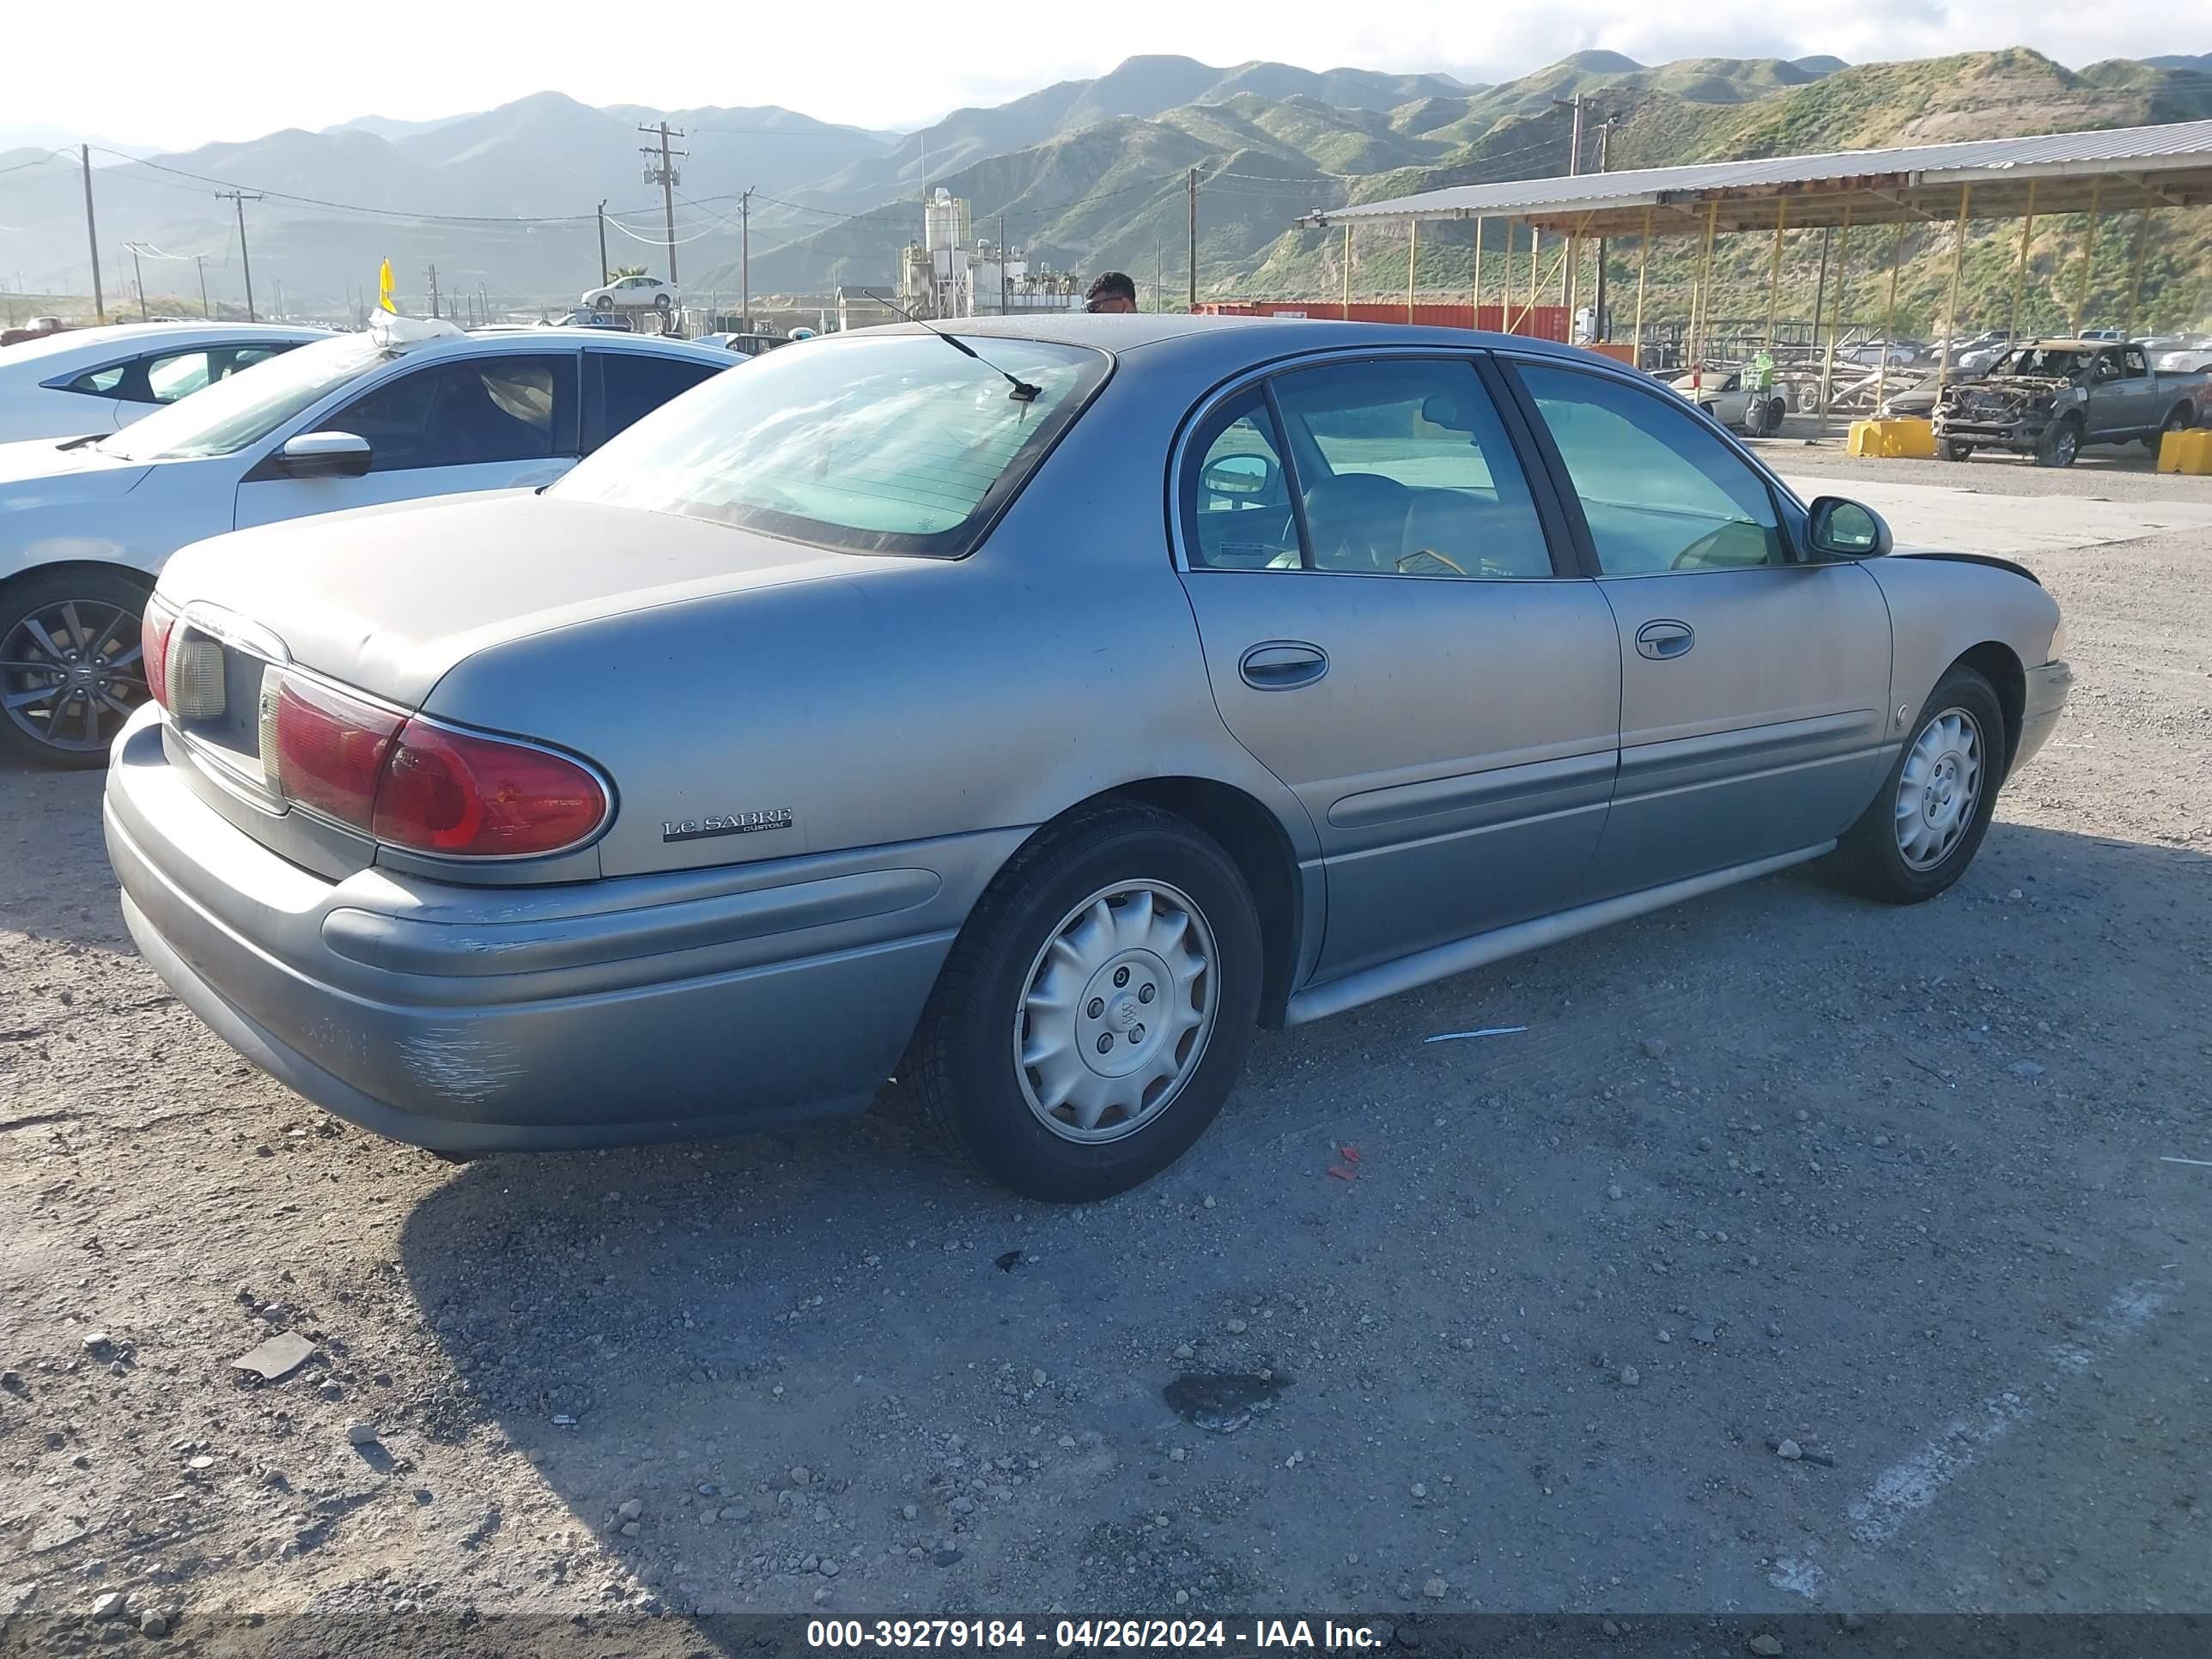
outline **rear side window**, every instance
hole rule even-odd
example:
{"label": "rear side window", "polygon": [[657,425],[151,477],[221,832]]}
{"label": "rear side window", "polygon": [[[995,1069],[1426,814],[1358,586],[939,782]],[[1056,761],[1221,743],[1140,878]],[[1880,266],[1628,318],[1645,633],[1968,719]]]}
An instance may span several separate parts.
{"label": "rear side window", "polygon": [[599,366],[604,403],[598,441],[603,441],[628,428],[641,417],[720,372],[720,367],[641,352],[606,351],[592,353]]}
{"label": "rear side window", "polygon": [[957,558],[968,552],[1105,377],[1110,360],[1091,349],[1005,336],[975,336],[969,356],[944,338],[921,332],[814,341],[775,351],[661,409],[590,457],[554,489],[566,497],[689,516],[841,550]]}
{"label": "rear side window", "polygon": [[112,365],[83,374],[69,382],[64,389],[70,392],[95,396],[117,397],[129,368],[128,363]]}

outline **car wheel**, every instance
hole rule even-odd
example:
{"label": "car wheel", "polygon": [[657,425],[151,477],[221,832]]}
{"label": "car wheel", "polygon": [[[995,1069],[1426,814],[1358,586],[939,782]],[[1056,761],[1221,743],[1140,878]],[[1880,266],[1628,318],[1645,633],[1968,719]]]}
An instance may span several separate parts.
{"label": "car wheel", "polygon": [[1942,448],[1944,459],[1960,463],[1969,459],[1974,452],[1974,446],[1968,442],[1954,440],[1947,440]]}
{"label": "car wheel", "polygon": [[2178,407],[2170,412],[2158,432],[2146,436],[2142,441],[2154,458],[2160,451],[2166,434],[2186,430],[2190,425],[2190,416],[2188,409]]}
{"label": "car wheel", "polygon": [[102,766],[122,725],[148,696],[141,652],[141,614],[149,589],[143,579],[119,570],[73,568],[27,576],[0,591],[0,746],[17,756],[57,768],[83,769]]}
{"label": "car wheel", "polygon": [[2078,417],[2068,416],[2048,428],[2037,451],[2037,461],[2039,465],[2060,468],[2071,466],[2077,457],[2081,438],[2081,426]]}
{"label": "car wheel", "polygon": [[672,309],[672,301],[669,295],[664,293],[655,296],[653,304],[656,310],[665,315]]}
{"label": "car wheel", "polygon": [[1910,738],[1867,810],[1841,840],[1832,862],[1843,884],[1869,898],[1896,904],[1918,903],[1947,890],[1972,862],[1986,831],[2008,760],[2003,712],[1988,680],[1971,668],[1955,665],[1942,678],[1923,707]]}
{"label": "car wheel", "polygon": [[1216,1115],[1241,1071],[1258,1010],[1262,948],[1257,912],[1241,872],[1221,848],[1181,819],[1146,807],[1106,806],[1044,830],[1018,854],[986,891],[957,940],[913,1042],[909,1070],[932,1125],[988,1173],[1026,1197],[1066,1203],[1103,1199],[1144,1182],[1180,1157]]}

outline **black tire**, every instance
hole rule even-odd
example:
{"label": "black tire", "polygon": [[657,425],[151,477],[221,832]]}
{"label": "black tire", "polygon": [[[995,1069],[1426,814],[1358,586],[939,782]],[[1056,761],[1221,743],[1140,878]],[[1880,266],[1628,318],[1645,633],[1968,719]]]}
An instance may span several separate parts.
{"label": "black tire", "polygon": [[[140,618],[150,586],[142,575],[119,568],[70,568],[28,574],[0,589],[0,750],[57,769],[93,769],[106,765],[112,740],[127,715],[100,698],[101,682],[132,710],[146,698],[143,673],[131,684],[127,674],[98,677],[101,656],[136,659],[139,649]],[[50,658],[39,631],[64,649],[86,645],[95,677],[73,688],[69,678],[76,665],[65,658],[50,672],[27,665]],[[54,697],[10,708],[6,704],[19,695],[40,689],[52,689]],[[85,639],[65,639],[55,619],[74,613]],[[80,726],[88,708],[95,716],[89,732]]]}
{"label": "black tire", "polygon": [[1963,441],[1948,440],[1943,442],[1942,453],[1944,459],[1955,462],[1966,461],[1974,453],[1974,445]]}
{"label": "black tire", "polygon": [[[1214,1118],[1241,1073],[1258,1011],[1263,949],[1257,911],[1240,870],[1218,844],[1176,816],[1133,804],[1091,810],[1041,832],[1011,860],[985,892],[956,942],[913,1040],[906,1071],[937,1133],[994,1178],[1026,1197],[1057,1203],[1102,1200],[1141,1183],[1180,1158]],[[1103,889],[1119,882],[1164,881],[1188,897],[1214,939],[1214,1020],[1180,1089],[1138,1127],[1116,1139],[1079,1143],[1051,1130],[1031,1107],[1018,1070],[1014,1039],[1034,963],[1073,908]]]}
{"label": "black tire", "polygon": [[653,303],[655,309],[665,316],[672,310],[672,301],[670,296],[664,293],[655,296]]}
{"label": "black tire", "polygon": [[2147,450],[2155,458],[2161,449],[2164,437],[2168,434],[2187,430],[2191,424],[2191,410],[2185,406],[2178,406],[2170,411],[2158,432],[2145,436],[2142,441]]}
{"label": "black tire", "polygon": [[[1971,864],[1985,835],[2010,758],[2002,709],[1989,681],[1972,668],[1955,664],[1944,675],[1918,713],[1907,738],[1871,804],[1841,839],[1828,864],[1839,884],[1867,898],[1899,905],[1923,902],[1948,889]],[[1905,769],[1922,735],[1940,718],[1954,710],[1963,711],[1979,730],[1981,791],[1959,836],[1937,861],[1923,868],[1907,860],[1899,843],[1896,808]]]}
{"label": "black tire", "polygon": [[1765,435],[1773,436],[1779,434],[1788,413],[1788,403],[1784,398],[1778,396],[1770,398],[1765,409]]}
{"label": "black tire", "polygon": [[2082,423],[2078,416],[2069,415],[2048,428],[2036,451],[2036,463],[2041,466],[2058,468],[2070,467],[2077,458],[2082,438]]}

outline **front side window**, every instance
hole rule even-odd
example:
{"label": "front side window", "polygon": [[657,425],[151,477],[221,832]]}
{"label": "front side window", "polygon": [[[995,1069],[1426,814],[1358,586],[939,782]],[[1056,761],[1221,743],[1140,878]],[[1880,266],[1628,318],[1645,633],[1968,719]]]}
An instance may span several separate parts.
{"label": "front side window", "polygon": [[394,375],[329,418],[327,428],[365,438],[372,447],[371,471],[549,459],[565,452],[574,427],[575,363],[572,355],[501,355],[430,363]]}
{"label": "front side window", "polygon": [[[923,333],[831,338],[770,354],[659,410],[587,459],[554,489],[572,498],[687,516],[840,550],[957,557],[967,553],[1107,374],[1110,360],[1091,349],[1008,337],[976,337],[970,358],[945,339]],[[1034,392],[1017,396],[1008,375]]]}
{"label": "front side window", "polygon": [[1279,433],[1261,392],[1255,387],[1217,407],[1194,435],[1181,484],[1182,524],[1189,557],[1194,566],[1231,569],[1297,569],[1303,561]]}
{"label": "front side window", "polygon": [[1707,425],[1678,404],[1608,377],[1523,363],[1516,368],[1558,449],[1589,531],[1602,574],[1617,576],[1735,568],[1784,562],[1787,556],[1773,498],[1763,479]]}
{"label": "front side window", "polygon": [[1550,577],[1553,572],[1540,520],[1504,427],[1474,365],[1466,360],[1402,359],[1337,364],[1285,373],[1273,382],[1298,478],[1315,569],[1350,573],[1498,579]]}

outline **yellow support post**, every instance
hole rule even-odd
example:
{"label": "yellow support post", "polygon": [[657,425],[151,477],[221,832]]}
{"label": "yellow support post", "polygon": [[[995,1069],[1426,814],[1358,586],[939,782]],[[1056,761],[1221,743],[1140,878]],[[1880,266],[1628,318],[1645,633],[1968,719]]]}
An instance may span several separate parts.
{"label": "yellow support post", "polygon": [[2018,322],[2035,220],[2037,179],[2030,179],[2020,248],[2008,319],[2008,337],[2018,338]]}
{"label": "yellow support post", "polygon": [[1778,300],[1778,283],[1782,260],[1786,216],[1786,198],[1778,198],[1776,222],[1770,269],[1770,287],[1765,330],[1766,348],[1771,354],[1775,343],[1774,336]]}
{"label": "yellow support post", "polygon": [[[1537,299],[1540,242],[1540,228],[1532,223],[1528,299],[1528,303],[1522,314],[1522,321],[1526,322],[1532,319]],[[1514,331],[1509,324],[1508,332]]]}
{"label": "yellow support post", "polygon": [[1348,221],[1345,225],[1342,256],[1341,319],[1348,321],[1352,289],[1352,226]]}
{"label": "yellow support post", "polygon": [[1480,312],[1481,302],[1481,271],[1485,222],[1483,216],[1477,216],[1475,222],[1474,243],[1473,259],[1473,279],[1474,323],[1479,327],[1480,323]]}
{"label": "yellow support post", "polygon": [[[1845,299],[1853,203],[1848,198],[1844,204],[1836,274],[1836,293],[1820,372],[1818,417],[1819,428],[1823,434],[1829,413],[1832,383],[1833,354],[1842,320],[1846,314]],[[1816,316],[1814,323],[1816,340],[1820,320]]]}
{"label": "yellow support post", "polygon": [[1878,414],[1885,394],[1889,355],[1894,339],[1896,304],[1901,254],[1905,227],[1900,219],[1893,232],[1881,356],[1878,362],[1877,380],[1872,413]]}
{"label": "yellow support post", "polygon": [[1948,362],[1955,345],[1957,298],[1962,271],[1971,187],[1970,184],[1962,184],[1954,241],[1953,269],[1948,290],[1942,345],[1939,349],[1935,408],[1940,410],[1947,380]]}
{"label": "yellow support post", "polygon": [[1413,321],[1415,281],[1418,254],[1418,219],[1409,219],[1409,239],[1408,270],[1407,284],[1407,319],[1409,325]]}
{"label": "yellow support post", "polygon": [[1707,221],[1697,284],[1693,293],[1688,368],[1701,388],[1703,331],[1710,314],[1710,292],[1712,256],[1716,235],[1718,203],[1717,198],[1709,202]]}
{"label": "yellow support post", "polygon": [[2101,177],[2093,179],[2091,204],[2085,240],[2081,272],[2073,322],[2073,332],[2077,337],[2086,323],[2086,311],[2089,298],[2094,253],[2094,242],[2100,210]]}
{"label": "yellow support post", "polygon": [[2133,337],[2140,295],[2141,282],[2146,253],[2151,210],[2147,204],[2141,211],[2136,242],[2123,334]]}
{"label": "yellow support post", "polygon": [[1651,237],[1652,210],[1648,207],[1644,210],[1640,242],[1633,343],[1635,359],[1632,367],[1642,368],[1641,350],[1649,253]]}

